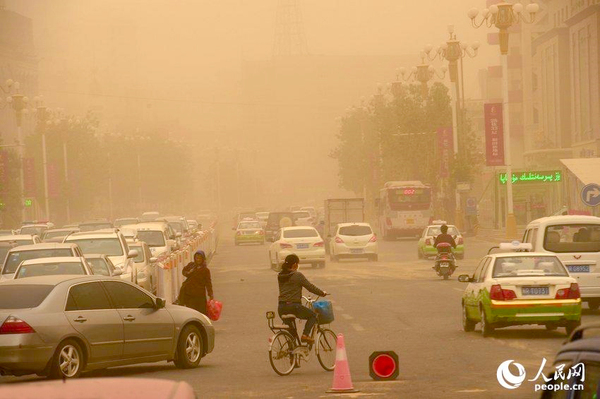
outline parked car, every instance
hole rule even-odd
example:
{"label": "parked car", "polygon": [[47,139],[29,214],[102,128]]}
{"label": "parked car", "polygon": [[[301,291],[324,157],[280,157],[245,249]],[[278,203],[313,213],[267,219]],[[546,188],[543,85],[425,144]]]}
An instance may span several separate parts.
{"label": "parked car", "polygon": [[97,275],[110,276],[119,276],[123,273],[121,269],[115,267],[109,257],[103,254],[86,254],[85,257],[92,269],[93,274]]}
{"label": "parked car", "polygon": [[86,222],[79,224],[79,228],[81,232],[86,232],[113,228],[113,226],[111,222],[107,221],[88,221],[90,222]]}
{"label": "parked car", "polygon": [[337,226],[335,234],[330,241],[330,256],[333,261],[337,261],[343,258],[358,258],[362,257],[377,261],[378,259],[378,248],[377,237],[368,223],[342,223]]}
{"label": "parked car", "polygon": [[137,225],[131,226],[131,228],[135,228],[138,240],[146,242],[150,249],[153,257],[158,257],[170,254],[176,247],[176,240],[170,238],[170,234],[174,234],[166,222],[151,222],[149,223],[141,223]]}
{"label": "parked car", "polygon": [[295,225],[300,226],[314,226],[316,219],[312,217],[310,213],[307,211],[294,211],[293,214],[293,218],[295,221]]}
{"label": "parked car", "polygon": [[[441,232],[440,228],[445,222],[441,221],[437,224],[435,220],[432,225],[427,226],[419,239],[417,246],[419,259],[435,257],[438,255],[437,248],[433,246],[435,239]],[[455,225],[448,225],[448,234],[452,235],[457,245],[453,250],[453,253],[457,259],[464,259],[464,241],[463,237]]]}
{"label": "parked car", "polygon": [[2,266],[2,271],[0,276],[2,280],[10,279],[14,279],[14,274],[19,265],[24,261],[33,259],[59,257],[76,257],[78,258],[84,256],[81,250],[76,244],[70,243],[65,244],[63,243],[42,243],[38,244],[17,246],[9,250]]}
{"label": "parked car", "polygon": [[76,244],[80,247],[83,254],[103,254],[107,255],[116,267],[122,270],[121,278],[125,280],[135,282],[137,278],[133,272],[133,258],[137,256],[137,251],[130,251],[125,239],[118,229],[109,229],[86,232],[75,233],[65,238],[65,243],[72,243]]}
{"label": "parked car", "polygon": [[26,260],[21,263],[16,270],[14,275],[14,279],[18,279],[42,276],[59,275],[94,275],[93,270],[83,257],[53,257],[51,258],[42,258]]}
{"label": "parked car", "polygon": [[45,375],[55,378],[78,378],[84,371],[131,364],[165,361],[173,361],[177,367],[184,368],[198,367],[202,357],[211,352],[214,346],[214,328],[206,316],[190,308],[174,305],[166,305],[164,300],[156,297],[131,283],[102,276],[45,276],[8,281],[0,285],[0,318],[3,322],[0,328],[4,333],[0,335],[0,368],[6,375],[21,375],[32,374]]}
{"label": "parked car", "polygon": [[[462,298],[462,318],[464,332],[473,331],[477,323],[481,323],[481,330],[484,337],[491,335],[496,328],[517,325],[544,325],[549,331],[564,326],[568,335],[581,324],[581,301],[579,287],[576,279],[570,276],[566,268],[559,258],[553,254],[537,252],[488,253],[480,262],[472,276],[464,274],[459,276],[458,281],[468,283]],[[527,250],[526,246],[520,245],[512,245],[514,250]],[[500,248],[510,250],[512,244],[501,244]]]}
{"label": "parked car", "polygon": [[42,236],[42,241],[47,242],[62,243],[65,237],[73,233],[80,232],[79,228],[61,228],[59,229],[49,229],[44,232]]}
{"label": "parked car", "polygon": [[18,245],[26,245],[42,243],[41,239],[36,235],[25,235],[17,234],[19,235],[0,236],[0,242],[4,242],[11,243]]}
{"label": "parked car", "polygon": [[45,224],[37,224],[25,225],[20,228],[19,233],[19,234],[24,235],[35,235],[39,237],[42,237],[43,233],[47,230],[49,229],[48,225],[44,223]]}
{"label": "parked car", "polygon": [[593,216],[570,215],[541,218],[534,220],[527,225],[524,235],[523,241],[531,244],[534,251],[549,254],[555,254],[566,266],[572,276],[577,279],[581,292],[582,301],[587,302],[589,309],[596,310],[600,308],[600,218]]}
{"label": "parked car", "polygon": [[137,251],[137,256],[133,259],[135,268],[137,275],[137,284],[148,291],[154,293],[156,292],[156,270],[157,258],[152,256],[151,250],[146,242],[140,240],[128,241],[129,249]]}
{"label": "parked car", "polygon": [[261,226],[260,222],[256,221],[241,221],[237,227],[234,240],[236,245],[244,243],[257,243],[263,245],[265,242],[265,238],[264,231]]}
{"label": "parked car", "polygon": [[114,221],[114,227],[116,227],[118,228],[124,225],[127,225],[140,223],[140,219],[139,218],[131,217],[129,218],[119,218]]}
{"label": "parked car", "polygon": [[182,237],[186,237],[190,235],[189,226],[185,217],[179,216],[166,216],[156,220],[159,221],[164,221],[168,223],[171,228],[176,232],[174,233],[179,233]]}
{"label": "parked car", "polygon": [[283,227],[276,236],[275,240],[271,245],[269,251],[269,257],[272,269],[279,271],[283,262],[287,255],[294,253],[300,258],[300,263],[320,267],[325,267],[325,255],[324,242],[315,228],[307,226],[299,226],[295,227]]}

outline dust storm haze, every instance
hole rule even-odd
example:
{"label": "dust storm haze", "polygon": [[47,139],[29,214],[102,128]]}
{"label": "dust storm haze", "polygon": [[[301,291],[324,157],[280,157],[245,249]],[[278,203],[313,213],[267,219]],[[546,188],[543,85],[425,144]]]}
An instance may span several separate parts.
{"label": "dust storm haze", "polygon": [[[349,107],[367,102],[380,86],[396,80],[396,68],[419,65],[421,49],[428,43],[438,45],[448,39],[447,24],[454,23],[459,40],[485,42],[487,31],[472,29],[464,10],[480,5],[478,1],[428,0],[413,2],[390,0],[360,1],[326,1],[306,0],[297,2],[268,0],[237,1],[31,0],[5,0],[4,8],[32,19],[34,55],[38,63],[37,87],[22,87],[32,95],[42,94],[47,107],[62,109],[70,115],[84,115],[92,110],[98,117],[96,135],[153,136],[149,132],[161,131],[193,158],[193,162],[178,172],[190,180],[189,194],[208,208],[216,208],[215,200],[225,207],[276,206],[307,203],[321,204],[324,198],[353,194],[340,189],[337,162],[330,156],[337,143],[339,119]],[[476,59],[465,61],[465,76],[474,76],[478,69],[498,59],[495,48],[484,48]],[[467,96],[478,98],[476,77],[465,81]],[[121,182],[125,193],[128,183]],[[288,4],[298,3],[298,10]]]}

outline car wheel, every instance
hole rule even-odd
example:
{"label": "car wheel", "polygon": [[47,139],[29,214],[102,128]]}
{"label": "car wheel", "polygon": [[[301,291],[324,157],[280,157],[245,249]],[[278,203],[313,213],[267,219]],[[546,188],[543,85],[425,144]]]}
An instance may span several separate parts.
{"label": "car wheel", "polygon": [[75,340],[68,339],[59,344],[53,357],[49,377],[55,379],[75,378],[79,377],[83,369],[85,360],[82,348]]}
{"label": "car wheel", "polygon": [[202,335],[196,326],[192,325],[187,325],[183,330],[177,344],[176,355],[174,363],[178,368],[185,369],[198,367],[202,357],[203,347]]}
{"label": "car wheel", "polygon": [[596,300],[592,300],[594,301],[588,301],[588,308],[593,311],[595,311],[599,309],[600,307],[600,301]]}
{"label": "car wheel", "polygon": [[484,308],[482,305],[480,310],[481,318],[481,332],[483,337],[488,337],[492,335],[494,331],[494,327],[488,322]]}
{"label": "car wheel", "polygon": [[463,303],[462,308],[462,318],[463,330],[466,332],[470,332],[474,331],[476,323],[468,318],[468,316],[465,305]]}
{"label": "car wheel", "polygon": [[565,327],[566,332],[567,336],[570,336],[576,328],[578,328],[581,324],[581,322],[579,321],[569,321]]}

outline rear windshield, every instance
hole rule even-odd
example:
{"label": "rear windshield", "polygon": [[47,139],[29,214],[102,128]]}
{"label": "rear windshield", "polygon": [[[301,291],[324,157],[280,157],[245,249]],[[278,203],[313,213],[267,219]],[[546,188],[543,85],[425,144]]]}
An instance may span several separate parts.
{"label": "rear windshield", "polygon": [[560,224],[546,227],[543,246],[546,250],[557,253],[580,252],[600,252],[600,225],[596,224]]}
{"label": "rear windshield", "polygon": [[95,275],[103,275],[108,276],[110,275],[107,263],[105,261],[103,258],[94,258],[90,259],[86,259],[91,266],[92,270]]}
{"label": "rear windshield", "polygon": [[257,222],[243,222],[239,224],[238,228],[241,229],[261,229],[261,225]]}
{"label": "rear windshield", "polygon": [[300,229],[296,230],[288,230],[284,231],[284,238],[295,238],[314,237],[318,237],[318,233],[316,230],[312,229]]}
{"label": "rear windshield", "polygon": [[109,223],[95,223],[91,224],[83,224],[79,225],[80,231],[82,232],[93,231],[103,229],[112,228],[113,226]]}
{"label": "rear windshield", "polygon": [[351,236],[361,236],[370,235],[372,234],[372,230],[370,226],[355,225],[351,226],[346,226],[340,227],[338,235]]}
{"label": "rear windshield", "polygon": [[71,249],[65,248],[61,249],[48,249],[38,250],[18,251],[14,251],[9,254],[1,274],[7,274],[14,273],[21,262],[26,260],[43,258],[60,257],[68,257],[73,256]]}
{"label": "rear windshield", "polygon": [[30,265],[22,265],[15,278],[19,278],[54,275],[85,275],[86,273],[82,263],[66,262],[58,262],[56,263],[49,263]]}
{"label": "rear windshield", "polygon": [[494,265],[493,276],[495,278],[525,276],[568,276],[568,272],[556,256],[538,257],[529,257],[521,256],[519,257],[503,257],[497,258]]}
{"label": "rear windshield", "polygon": [[19,309],[34,308],[40,305],[47,296],[53,290],[54,286],[48,285],[0,285],[0,309]]}
{"label": "rear windshield", "polygon": [[144,241],[150,247],[162,247],[166,246],[164,238],[162,231],[146,231],[142,230],[137,232],[137,236],[139,240]]}

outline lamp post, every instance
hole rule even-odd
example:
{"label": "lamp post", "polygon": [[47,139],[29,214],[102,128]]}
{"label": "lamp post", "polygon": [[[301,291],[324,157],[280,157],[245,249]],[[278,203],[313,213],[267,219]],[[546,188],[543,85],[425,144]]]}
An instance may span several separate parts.
{"label": "lamp post", "polygon": [[45,216],[46,220],[50,220],[49,192],[48,183],[47,149],[46,144],[46,131],[47,109],[44,105],[41,95],[34,98],[34,103],[37,114],[38,122],[37,126],[40,130],[42,137],[42,156],[43,162],[44,184],[44,192],[45,212]]}
{"label": "lamp post", "polygon": [[440,75],[431,64],[426,64],[426,53],[422,51],[421,55],[422,63],[412,68],[410,73],[403,67],[399,69],[400,75],[404,81],[409,81],[412,79],[419,82],[421,85],[421,93],[424,101],[426,101],[428,94],[428,82],[436,76],[441,79],[443,79],[447,71],[447,67],[442,66]]}
{"label": "lamp post", "polygon": [[[459,94],[458,61],[460,60],[462,66],[462,59],[467,56],[472,58],[476,56],[480,46],[479,42],[475,42],[469,46],[467,43],[458,41],[454,32],[454,25],[448,25],[449,39],[439,47],[432,53],[434,47],[430,44],[424,47],[424,52],[430,60],[434,60],[438,58],[448,61],[449,76],[451,83],[452,105],[452,113],[453,151],[455,158],[458,156],[459,143],[458,142],[458,114]],[[460,194],[457,186],[455,189],[455,222],[458,227],[462,229],[463,219]],[[461,123],[461,126],[465,125]]]}
{"label": "lamp post", "polygon": [[20,86],[19,82],[16,82],[9,78],[6,82],[7,89],[2,89],[8,96],[6,100],[8,104],[10,104],[15,112],[17,127],[19,155],[20,193],[20,201],[22,221],[25,221],[26,217],[25,204],[25,192],[23,162],[23,150],[24,144],[22,134],[22,121],[23,111],[26,107],[29,100],[28,98],[20,93]]}
{"label": "lamp post", "polygon": [[[508,29],[512,26],[520,22],[527,23],[533,23],[540,6],[535,3],[528,4],[526,7],[519,3],[514,4],[503,2],[480,11],[475,8],[469,10],[467,15],[471,20],[473,27],[478,28],[484,25],[488,27],[494,26],[499,29],[499,38],[502,63],[503,89],[503,111],[504,147],[507,181],[507,201],[506,234],[507,238],[515,238],[517,235],[517,230],[516,219],[514,213],[513,198],[512,175],[512,166],[510,140],[510,133],[508,71],[509,34]],[[477,23],[476,19],[480,12],[482,17],[481,21]],[[529,15],[527,18],[523,13],[524,9]]]}

